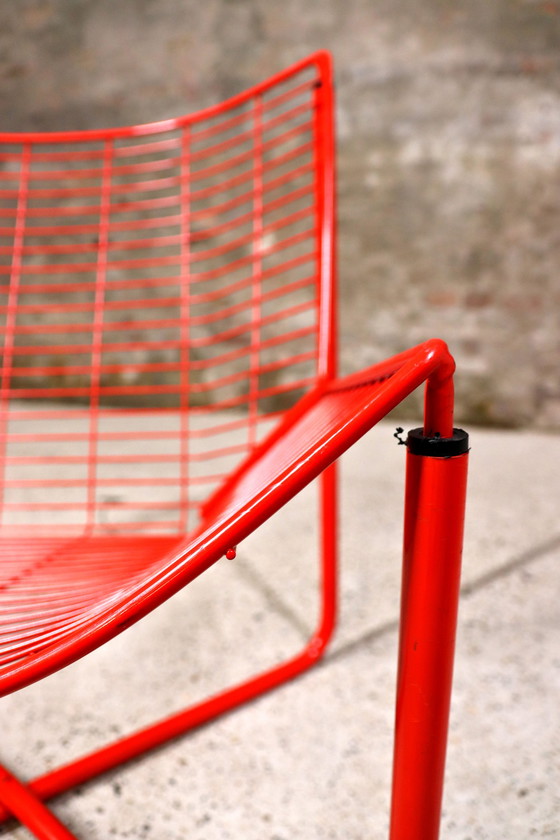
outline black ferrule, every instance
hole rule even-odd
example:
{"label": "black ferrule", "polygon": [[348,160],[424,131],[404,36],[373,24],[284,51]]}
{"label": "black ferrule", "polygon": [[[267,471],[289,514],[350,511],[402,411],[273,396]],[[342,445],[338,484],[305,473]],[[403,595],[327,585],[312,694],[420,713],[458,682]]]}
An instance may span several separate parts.
{"label": "black ferrule", "polygon": [[406,444],[410,453],[417,455],[433,457],[448,458],[464,454],[469,451],[469,438],[467,433],[461,429],[454,429],[452,437],[445,438],[438,435],[430,436],[425,436],[422,428],[418,428],[410,431],[408,434]]}

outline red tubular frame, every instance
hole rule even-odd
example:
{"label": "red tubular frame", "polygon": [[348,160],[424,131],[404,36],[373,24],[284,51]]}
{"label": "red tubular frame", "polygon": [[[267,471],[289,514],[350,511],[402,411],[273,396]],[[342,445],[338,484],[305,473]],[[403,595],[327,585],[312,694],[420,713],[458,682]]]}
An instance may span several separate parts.
{"label": "red tubular frame", "polygon": [[74,836],[33,793],[4,767],[0,764],[0,788],[3,802],[12,814],[17,817],[39,840],[77,840]]}
{"label": "red tubular frame", "polygon": [[[451,682],[465,496],[467,453],[452,458],[409,454],[405,514],[405,541],[392,812],[391,840],[436,840],[438,835]],[[290,660],[254,678],[29,783],[28,790],[40,800],[54,796],[218,716],[300,674],[317,661],[325,649],[334,627],[336,608],[336,506],[335,463],[322,473],[322,610],[318,628],[302,652]],[[452,361],[443,343],[434,341],[364,372],[332,383],[322,393],[335,396],[370,387],[371,380],[388,378],[379,397],[376,390],[360,410],[351,399],[351,419],[346,425],[344,443],[331,438],[327,460],[333,461],[383,415],[421,382],[427,381],[426,417],[432,434],[425,439],[445,442],[452,423]],[[266,510],[277,509],[298,490],[299,478],[294,487],[286,474],[270,497],[267,490],[259,501],[251,500],[253,525],[267,518]],[[265,451],[282,442],[290,426],[299,432],[299,426],[323,399],[320,394],[306,400],[292,412],[292,419],[269,439]],[[260,460],[258,449],[254,457],[232,480],[232,495]],[[230,495],[217,495],[212,516],[231,507]],[[320,467],[311,467],[304,484],[320,471]],[[4,819],[12,809],[6,800],[6,810],[0,813]],[[193,575],[209,566],[208,557]]]}
{"label": "red tubular frame", "polygon": [[443,368],[427,385],[424,436],[435,449],[431,454],[416,454],[409,449],[407,453],[401,612],[396,700],[390,840],[437,840],[439,834],[459,595],[467,478],[468,450],[456,455],[439,454],[438,434],[444,440],[453,437],[450,409],[453,404],[452,370]]}
{"label": "red tubular frame", "polygon": [[[253,97],[252,126],[235,139],[220,140],[217,126],[196,131],[196,118],[212,119],[219,109],[163,124],[99,132],[17,136],[0,134],[0,142],[23,144],[19,178],[21,190],[0,190],[0,197],[19,195],[14,225],[13,277],[6,306],[0,307],[6,338],[0,413],[0,440],[28,444],[30,432],[9,432],[4,402],[12,398],[89,396],[90,408],[72,413],[89,426],[69,438],[86,446],[88,527],[94,531],[96,512],[106,508],[97,498],[95,487],[113,487],[116,480],[98,475],[104,464],[126,463],[126,457],[98,451],[98,444],[118,440],[123,434],[101,428],[101,394],[178,393],[176,385],[101,386],[101,372],[117,372],[120,364],[103,362],[103,353],[144,348],[144,343],[103,339],[128,321],[105,321],[105,312],[119,311],[122,304],[104,300],[108,274],[116,264],[124,271],[150,268],[156,276],[111,280],[113,291],[166,285],[158,273],[161,267],[180,267],[183,298],[170,295],[156,300],[156,306],[179,305],[182,311],[180,339],[160,339],[157,348],[196,347],[249,334],[249,345],[224,349],[210,360],[189,362],[183,350],[179,367],[180,384],[198,394],[238,382],[239,373],[216,374],[211,385],[189,381],[192,372],[209,371],[243,354],[248,360],[248,394],[240,397],[219,397],[214,409],[244,408],[246,418],[216,422],[213,433],[248,429],[248,444],[230,443],[198,454],[189,447],[212,433],[190,427],[188,399],[181,395],[179,431],[129,431],[130,440],[180,440],[181,500],[180,532],[136,536],[143,524],[131,520],[120,524],[129,563],[143,544],[148,562],[159,550],[162,564],[139,581],[119,578],[128,595],[116,604],[74,622],[64,638],[12,666],[0,665],[0,687],[5,693],[32,682],[81,656],[133,623],[211,566],[314,479],[320,479],[320,612],[317,627],[303,650],[278,666],[23,785],[9,771],[0,769],[0,822],[15,814],[41,840],[69,840],[72,836],[41,803],[223,714],[302,673],[321,657],[335,628],[337,595],[337,458],[419,385],[426,384],[423,438],[435,445],[428,455],[408,451],[403,579],[391,828],[391,840],[435,840],[438,836],[451,683],[465,496],[467,454],[438,457],[439,444],[453,438],[453,360],[444,342],[433,340],[342,380],[336,374],[334,256],[334,145],[330,57],[322,52],[228,103],[241,106]],[[317,284],[317,298],[264,315],[262,307],[280,293],[263,291],[261,281],[279,274],[278,264],[264,268],[259,246],[263,232],[263,200],[289,177],[277,174],[265,184],[266,163],[264,153],[280,141],[263,137],[263,116],[281,103],[291,109],[267,121],[268,130],[299,109],[290,102],[294,89],[263,102],[264,90],[313,65],[321,78],[313,83],[314,173],[314,192],[316,273],[283,285],[282,293]],[[87,272],[95,274],[95,298],[87,303],[65,303],[65,311],[91,318],[89,343],[60,339],[52,353],[78,355],[75,365],[61,369],[78,377],[88,371],[92,379],[85,387],[11,388],[14,358],[33,356],[33,344],[14,344],[14,335],[32,334],[32,326],[17,323],[18,293],[63,293],[66,285],[58,279],[33,285],[33,274],[85,272],[73,289],[81,294],[91,288]],[[84,140],[103,144],[102,151],[87,148],[72,152],[71,162],[83,161],[80,177],[100,177],[94,161],[102,160],[101,191],[82,185],[78,192],[86,202],[79,213],[99,213],[99,224],[55,225],[75,210],[62,205],[52,223],[31,228],[30,236],[100,234],[98,258],[88,243],[76,245],[81,263],[64,263],[67,244],[41,246],[39,253],[54,257],[54,265],[25,264],[26,255],[36,256],[36,246],[25,244],[25,217],[30,181],[50,179],[56,184],[33,190],[35,197],[51,198],[69,191],[56,186],[57,171],[37,172],[29,165],[32,144]],[[218,186],[205,184],[200,172],[222,174],[223,163],[195,169],[206,151],[195,148],[198,140],[217,137],[211,151],[235,148],[230,161],[252,163],[251,169],[231,177],[230,184],[245,191],[211,210],[242,207],[252,195],[253,211],[191,234],[186,222],[211,211],[191,209],[190,198],[215,197]],[[110,172],[118,177],[141,171],[151,179],[134,188],[181,186],[181,215],[165,195],[139,200],[152,208],[175,210],[165,224],[181,226],[181,233],[123,242],[117,236],[133,229],[131,221],[110,217],[130,207],[122,184],[111,184]],[[225,292],[195,283],[213,283],[225,274],[223,266],[194,270],[189,238],[208,236],[212,232],[235,231],[235,239],[205,251],[213,258],[241,245],[254,244],[252,252],[229,263],[233,276],[226,293],[250,289],[248,302],[225,305],[218,315],[194,312],[188,307],[220,301]],[[261,353],[301,337],[314,339],[314,351],[291,351],[287,364],[315,358],[317,375],[270,388],[259,384],[259,375],[276,370],[277,362],[262,363]],[[262,443],[256,435],[260,400],[310,385],[310,389]],[[126,163],[131,149],[114,141],[156,134],[154,141],[143,143],[144,154],[163,149],[175,150],[182,175],[166,176],[163,162]],[[190,476],[190,462],[239,453],[247,455],[227,476]],[[190,334],[195,328],[246,308],[253,314],[252,321],[225,328],[218,324],[216,336]],[[277,336],[262,338],[263,327],[310,310],[316,315],[314,326],[291,325]],[[198,506],[186,499],[186,479],[195,484],[222,480],[222,484]],[[0,492],[18,487],[58,487],[58,478],[4,480]],[[64,420],[66,410],[48,408],[36,412],[19,409],[19,419]],[[266,225],[269,232],[306,222],[307,209]],[[57,375],[60,365],[52,363],[21,368],[27,376]],[[52,336],[84,332],[85,326],[72,322],[45,327]],[[200,508],[201,526],[187,538],[184,534],[189,506]],[[281,271],[308,265],[308,249],[281,262]],[[276,252],[307,240],[309,231],[302,230],[275,245]],[[48,464],[48,458],[10,455],[10,465]],[[34,162],[64,161],[60,151],[36,152]],[[245,124],[243,113],[220,123],[221,130]],[[166,361],[142,365],[149,374],[168,371]],[[172,257],[157,254],[157,248],[180,245],[180,252]],[[72,509],[72,505],[46,501],[41,510]],[[283,206],[285,197],[268,198],[268,213]],[[168,325],[156,312],[141,327]],[[134,249],[154,245],[154,256],[138,258]],[[85,458],[62,454],[57,463],[70,465]],[[156,227],[162,219],[140,219],[141,229]],[[174,528],[162,504],[159,525]],[[45,217],[44,208],[29,207],[28,217]],[[135,303],[142,313],[151,300],[143,294]],[[173,458],[142,453],[144,463]],[[50,444],[61,436],[49,431],[40,440]],[[247,137],[253,140],[251,155],[242,149]],[[24,316],[33,311],[35,304],[21,304]],[[302,148],[281,155],[282,165]],[[113,263],[115,248],[128,256]],[[20,510],[34,511],[34,502],[26,501]],[[296,126],[288,132],[292,141],[302,129]],[[179,130],[181,139],[158,134]],[[159,477],[153,485],[166,486],[167,479]],[[55,625],[54,633],[62,636],[66,628]],[[249,271],[238,279],[235,270]]]}
{"label": "red tubular frame", "polygon": [[465,502],[468,454],[445,458],[415,455],[408,452],[407,457],[407,478],[401,621],[397,691],[393,775],[393,795],[390,840],[436,840],[439,832],[458,602],[463,518]]}

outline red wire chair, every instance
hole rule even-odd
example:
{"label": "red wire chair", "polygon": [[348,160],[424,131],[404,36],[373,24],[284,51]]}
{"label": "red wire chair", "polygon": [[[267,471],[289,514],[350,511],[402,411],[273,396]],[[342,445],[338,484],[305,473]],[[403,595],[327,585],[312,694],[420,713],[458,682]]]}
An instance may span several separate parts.
{"label": "red wire chair", "polygon": [[[10,693],[74,661],[137,621],[225,555],[313,479],[321,481],[321,612],[318,627],[303,651],[283,664],[26,784],[4,769],[0,774],[0,820],[15,816],[40,838],[72,838],[43,802],[296,676],[319,659],[333,630],[336,604],[336,459],[420,384],[426,383],[425,428],[409,434],[402,607],[391,838],[436,838],[438,833],[458,591],[468,447],[466,433],[453,429],[453,361],[444,343],[434,340],[347,378],[337,378],[335,367],[333,104],[329,55],[320,53],[222,105],[181,119],[115,130],[73,133],[0,135],[0,215],[2,374],[0,386],[0,694]],[[156,487],[164,501],[149,498]]]}

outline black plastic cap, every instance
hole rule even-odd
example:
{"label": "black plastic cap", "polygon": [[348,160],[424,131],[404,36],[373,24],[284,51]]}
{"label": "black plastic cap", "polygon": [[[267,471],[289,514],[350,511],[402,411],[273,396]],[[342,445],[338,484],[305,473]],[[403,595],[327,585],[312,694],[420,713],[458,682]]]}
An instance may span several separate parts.
{"label": "black plastic cap", "polygon": [[453,437],[445,438],[437,435],[432,437],[425,436],[422,428],[418,428],[410,431],[408,434],[406,444],[410,453],[417,455],[433,457],[448,458],[464,454],[469,451],[469,438],[467,433],[461,429],[453,429]]}

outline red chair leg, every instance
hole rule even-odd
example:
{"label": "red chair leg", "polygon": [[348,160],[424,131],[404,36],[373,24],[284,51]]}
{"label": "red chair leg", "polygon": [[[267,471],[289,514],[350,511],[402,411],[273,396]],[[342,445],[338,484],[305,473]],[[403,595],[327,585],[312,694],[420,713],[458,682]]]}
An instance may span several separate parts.
{"label": "red chair leg", "polygon": [[0,800],[9,812],[28,828],[38,840],[76,840],[76,838],[30,790],[4,767],[0,764]]}
{"label": "red chair leg", "polygon": [[437,840],[439,832],[459,590],[468,456],[468,436],[456,429],[452,438],[425,437],[421,429],[408,436],[403,573],[397,691],[390,840]]}

